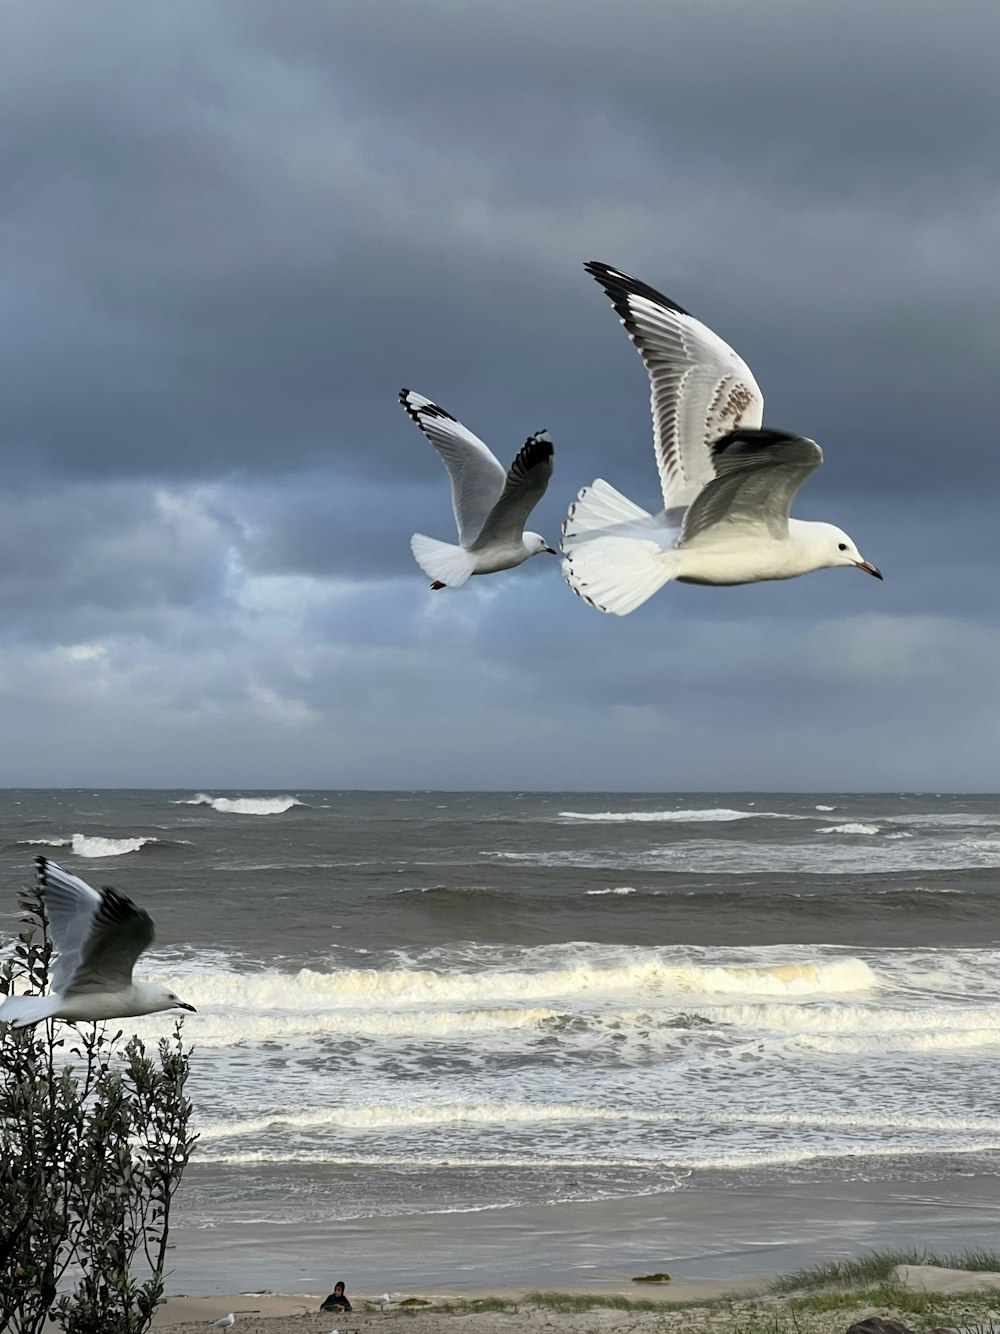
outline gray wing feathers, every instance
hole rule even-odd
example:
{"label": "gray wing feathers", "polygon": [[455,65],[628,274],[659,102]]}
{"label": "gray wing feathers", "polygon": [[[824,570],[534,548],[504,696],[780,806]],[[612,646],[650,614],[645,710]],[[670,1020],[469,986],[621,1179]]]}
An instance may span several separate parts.
{"label": "gray wing feathers", "polygon": [[89,991],[102,991],[130,985],[135,960],[154,940],[154,926],[150,916],[125,896],[108,886],[98,890],[47,859],[40,857],[36,859],[38,886],[46,907],[52,938],[60,953],[52,973],[52,990],[64,996]]}
{"label": "gray wing feathers", "polygon": [[763,414],[763,396],[748,366],[731,347],[672,300],[635,278],[597,262],[583,266],[604,288],[642,358],[650,380],[655,452],[667,512],[686,507],[715,475],[711,445],[738,427],[760,427]]}
{"label": "gray wing feathers", "polygon": [[715,453],[715,467],[718,475],[701,491],[687,510],[680,540],[682,546],[714,526],[724,522],[752,528],[763,528],[775,538],[787,537],[790,504],[802,484],[823,461],[822,451],[815,442],[801,437],[786,437],[774,442],[736,443]]}
{"label": "gray wing feathers", "polygon": [[451,482],[453,507],[461,545],[468,548],[479,535],[488,516],[504,490],[506,475],[502,466],[484,442],[438,405],[411,390],[403,389],[399,395],[400,404],[434,447],[448,470]]}
{"label": "gray wing feathers", "polygon": [[82,945],[90,929],[92,918],[100,906],[100,894],[81,879],[66,872],[55,863],[39,855],[35,860],[37,886],[43,900],[51,938],[59,956],[52,968],[51,981],[52,990],[61,994],[79,965]]}
{"label": "gray wing feathers", "polygon": [[472,550],[495,540],[520,540],[529,515],[544,494],[553,471],[553,445],[547,433],[543,431],[530,436],[519,452],[509,470],[503,492],[487,518],[477,541],[473,543]]}

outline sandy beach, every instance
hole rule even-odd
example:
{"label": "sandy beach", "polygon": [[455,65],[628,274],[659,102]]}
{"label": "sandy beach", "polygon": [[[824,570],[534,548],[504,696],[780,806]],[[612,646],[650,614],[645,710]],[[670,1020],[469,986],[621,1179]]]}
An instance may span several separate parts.
{"label": "sandy beach", "polygon": [[[177,1329],[204,1330],[208,1323],[231,1311],[236,1315],[239,1334],[279,1334],[286,1328],[306,1334],[330,1334],[331,1328],[339,1331],[404,1329],[412,1334],[431,1334],[444,1326],[472,1334],[490,1334],[494,1330],[548,1328],[571,1331],[631,1328],[673,1328],[683,1318],[690,1319],[692,1309],[685,1303],[724,1295],[724,1285],[691,1285],[682,1285],[671,1294],[639,1295],[634,1291],[620,1294],[632,1301],[656,1301],[657,1311],[592,1307],[564,1312],[534,1300],[528,1292],[500,1289],[475,1294],[433,1293],[397,1297],[410,1304],[393,1306],[384,1311],[370,1306],[364,1295],[352,1295],[352,1312],[332,1315],[317,1310],[324,1294],[230,1294],[217,1298],[189,1297],[170,1298],[157,1314],[153,1327]],[[717,1321],[722,1312],[705,1307],[699,1315]],[[580,1292],[561,1295],[585,1302],[594,1295]],[[680,1310],[671,1303],[685,1302]],[[476,1310],[480,1303],[490,1309]]]}
{"label": "sandy beach", "polygon": [[672,1283],[612,1293],[584,1291],[543,1294],[506,1289],[477,1293],[392,1294],[395,1302],[386,1310],[373,1307],[368,1298],[375,1294],[353,1294],[353,1311],[332,1315],[318,1311],[322,1295],[253,1293],[171,1298],[158,1311],[155,1327],[194,1332],[231,1311],[242,1334],[279,1334],[289,1329],[305,1334],[351,1334],[355,1331],[404,1329],[412,1334],[432,1334],[445,1328],[468,1334],[493,1334],[501,1330],[551,1330],[567,1334],[602,1334],[606,1331],[703,1331],[707,1334],[777,1334],[787,1328],[797,1334],[837,1334],[855,1321],[874,1316],[899,1320],[916,1330],[936,1330],[990,1322],[1000,1318],[1000,1275],[921,1266],[900,1266],[893,1275],[893,1291],[769,1294],[764,1279],[737,1292],[724,1283]]}

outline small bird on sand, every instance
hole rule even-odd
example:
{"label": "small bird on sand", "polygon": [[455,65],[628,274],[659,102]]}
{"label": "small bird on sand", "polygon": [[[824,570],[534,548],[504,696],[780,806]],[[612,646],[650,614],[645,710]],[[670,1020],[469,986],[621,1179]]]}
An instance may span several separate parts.
{"label": "small bird on sand", "polygon": [[35,858],[37,888],[47,914],[51,938],[59,954],[50,974],[50,994],[45,996],[9,996],[0,1007],[0,1022],[9,1022],[15,1029],[30,1026],[52,1017],[79,1023],[137,1016],[173,1009],[195,1012],[195,1007],[181,1000],[172,990],[158,983],[132,982],[132,970],[137,958],[154,940],[154,925],[150,916],[124,895],[107,886],[97,890],[41,855]]}
{"label": "small bird on sand", "polygon": [[861,555],[851,537],[831,524],[790,519],[789,506],[802,483],[824,461],[820,447],[809,438],[762,428],[763,396],[750,370],[733,349],[671,299],[628,274],[594,261],[583,266],[602,286],[643,359],[650,380],[655,450],[665,509],[653,517],[600,478],[580,492],[563,525],[563,574],[572,589],[598,610],[625,616],[671,580],[699,584],[731,585],[790,578],[826,567],[853,567],[881,579],[881,572]]}
{"label": "small bird on sand", "polygon": [[391,1303],[391,1295],[387,1292],[379,1296],[373,1297],[370,1303],[380,1308],[384,1313],[386,1309]]}
{"label": "small bird on sand", "polygon": [[232,1327],[235,1323],[236,1318],[234,1313],[230,1312],[229,1314],[212,1322],[212,1326],[221,1329],[227,1329]]}
{"label": "small bird on sand", "polygon": [[471,576],[492,573],[516,567],[538,553],[559,554],[537,533],[523,531],[526,520],[545,492],[553,469],[553,446],[548,434],[542,430],[529,437],[507,472],[486,445],[445,410],[419,394],[403,388],[398,397],[405,410],[435,448],[450,474],[453,507],[459,535],[459,545],[445,543],[418,533],[411,538],[411,549],[418,564],[432,580],[431,589],[462,586]]}

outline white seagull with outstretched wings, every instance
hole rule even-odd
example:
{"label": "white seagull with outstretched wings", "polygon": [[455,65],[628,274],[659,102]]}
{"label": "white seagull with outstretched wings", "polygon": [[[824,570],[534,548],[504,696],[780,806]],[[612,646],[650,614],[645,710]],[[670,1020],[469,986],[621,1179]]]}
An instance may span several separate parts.
{"label": "white seagull with outstretched wings", "polygon": [[194,1007],[181,1000],[168,988],[158,983],[133,982],[132,971],[137,958],[154,940],[154,924],[148,913],[110,886],[96,889],[43,856],[35,857],[37,890],[46,911],[51,938],[59,954],[50,974],[50,992],[47,996],[10,995],[0,1007],[0,1022],[8,1022],[15,1028],[26,1027],[50,1018],[79,1022],[138,1016],[171,1009],[194,1011]]}
{"label": "white seagull with outstretched wings", "polygon": [[411,549],[418,564],[432,580],[431,589],[462,586],[470,577],[514,568],[539,552],[557,553],[541,535],[523,530],[526,521],[546,490],[553,468],[553,445],[544,430],[529,437],[507,472],[482,441],[435,402],[405,388],[398,394],[402,406],[438,452],[450,475],[453,507],[459,536],[459,545],[445,543],[418,533],[411,538]]}
{"label": "white seagull with outstretched wings", "polygon": [[799,487],[822,462],[822,452],[814,440],[763,428],[763,396],[747,364],[720,338],[672,300],[646,284],[608,265],[591,261],[584,266],[605,290],[644,362],[650,381],[655,453],[665,506],[655,517],[632,502],[601,478],[580,492],[563,525],[564,575],[571,588],[598,610],[627,615],[669,581],[723,585],[789,578],[821,568],[850,565],[882,578],[845,533],[830,524],[791,520],[788,509]]}

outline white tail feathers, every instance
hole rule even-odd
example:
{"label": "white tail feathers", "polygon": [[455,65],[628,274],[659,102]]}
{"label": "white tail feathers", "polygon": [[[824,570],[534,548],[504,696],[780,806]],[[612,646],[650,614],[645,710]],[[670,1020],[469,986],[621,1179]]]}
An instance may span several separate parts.
{"label": "white tail feathers", "polygon": [[51,1017],[59,1007],[60,996],[8,996],[0,1008],[0,1022],[10,1023],[14,1028],[27,1027]]}
{"label": "white tail feathers", "polygon": [[664,544],[662,524],[599,478],[591,487],[582,490],[564,522],[562,546],[565,557],[562,566],[563,574],[572,590],[600,611],[624,616],[643,603],[678,573],[679,559],[677,552]]}
{"label": "white tail feathers", "polygon": [[589,487],[583,488],[570,508],[563,526],[563,550],[568,552],[568,545],[572,539],[625,524],[629,525],[647,521],[651,524],[655,523],[650,514],[631,501],[602,479],[598,479]]}
{"label": "white tail feathers", "polygon": [[440,541],[418,533],[411,537],[411,549],[415,560],[436,585],[454,587],[462,586],[474,572],[475,558],[461,546]]}

